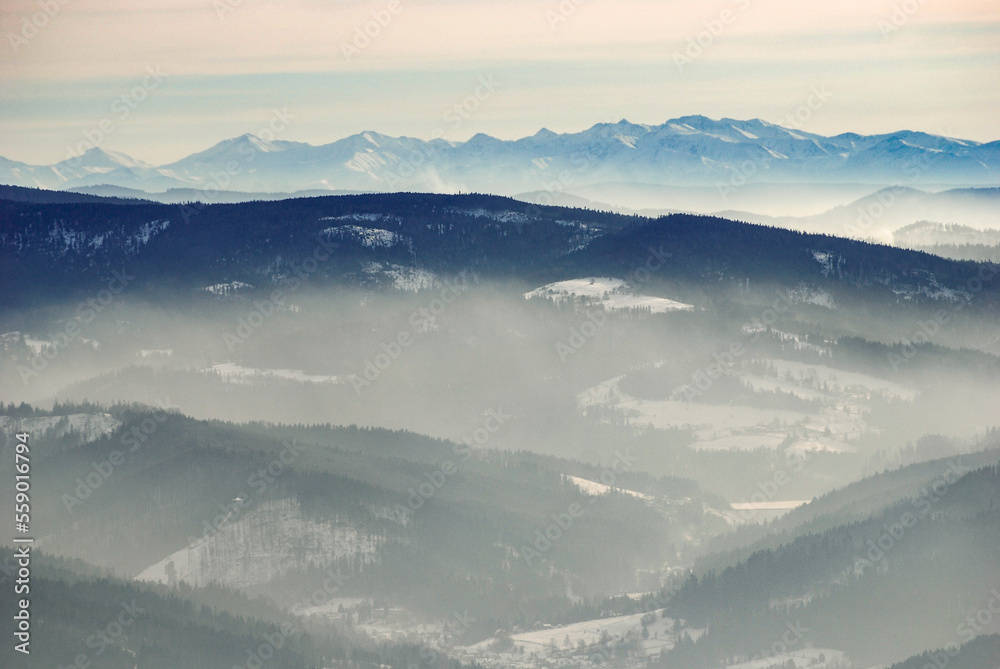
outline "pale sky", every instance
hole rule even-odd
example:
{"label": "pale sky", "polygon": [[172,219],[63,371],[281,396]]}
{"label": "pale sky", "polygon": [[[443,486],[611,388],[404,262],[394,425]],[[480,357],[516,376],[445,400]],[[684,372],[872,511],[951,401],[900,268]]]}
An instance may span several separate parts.
{"label": "pale sky", "polygon": [[[280,109],[293,118],[275,138],[321,144],[364,130],[429,139],[436,131],[459,141],[481,131],[507,140],[533,134],[541,128],[573,133],[600,122],[621,120],[655,125],[682,114],[761,119],[779,123],[811,100],[815,107],[797,127],[824,134],[847,132],[874,133],[908,129],[983,141],[1000,140],[1000,0],[846,0],[830,3],[802,0],[371,0],[0,0],[0,156],[41,165],[65,159],[74,148],[99,136],[101,146],[155,164],[166,163],[245,132],[260,133]],[[366,28],[373,36],[354,42]],[[820,104],[812,91],[824,91]]]}

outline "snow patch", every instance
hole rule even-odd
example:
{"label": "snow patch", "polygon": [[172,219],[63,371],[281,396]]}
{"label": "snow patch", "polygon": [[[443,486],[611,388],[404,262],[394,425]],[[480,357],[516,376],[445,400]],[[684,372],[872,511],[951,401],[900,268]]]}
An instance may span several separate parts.
{"label": "snow patch", "polygon": [[399,291],[410,292],[417,292],[435,287],[438,283],[436,275],[429,271],[421,268],[393,265],[383,272],[392,279],[394,289]]}
{"label": "snow patch", "polygon": [[608,494],[615,490],[626,495],[649,501],[654,500],[654,496],[639,492],[621,488],[614,488],[605,484],[574,476],[567,476],[566,478],[579,488],[584,493],[593,496],[598,496]]}
{"label": "snow patch", "polygon": [[821,288],[815,287],[810,287],[803,283],[797,288],[788,291],[788,299],[794,303],[804,303],[817,305],[832,310],[836,309],[836,303],[832,296],[827,292]]}
{"label": "snow patch", "polygon": [[823,276],[828,277],[833,273],[834,263],[834,258],[833,254],[828,252],[812,251],[813,258],[821,265],[821,272]]}
{"label": "snow patch", "polygon": [[610,277],[590,277],[551,283],[524,294],[525,299],[540,298],[551,299],[556,302],[569,301],[579,301],[586,305],[592,303],[599,304],[609,310],[648,309],[653,313],[664,313],[676,311],[689,311],[695,309],[692,305],[660,297],[632,294],[632,289],[624,280]]}
{"label": "snow patch", "polygon": [[483,208],[467,209],[450,208],[446,211],[450,213],[460,214],[476,218],[485,218],[496,221],[501,223],[517,225],[526,223],[531,220],[529,216],[522,212],[507,210],[488,210]]}
{"label": "snow patch", "polygon": [[226,297],[238,294],[240,291],[254,289],[253,285],[244,282],[236,281],[220,283],[202,288],[201,290],[218,296],[222,296]]}
{"label": "snow patch", "polygon": [[234,363],[221,363],[200,371],[207,372],[214,372],[220,374],[226,382],[235,383],[249,383],[262,377],[269,377],[286,379],[306,383],[322,384],[329,383],[345,383],[347,379],[342,379],[338,376],[318,375],[310,375],[301,370],[285,369],[261,369],[244,367]]}
{"label": "snow patch", "polygon": [[774,667],[779,667],[790,661],[798,668],[809,667],[809,669],[826,669],[831,666],[844,667],[845,652],[826,648],[804,648],[802,649],[774,655],[759,659],[737,664],[726,665],[726,669],[770,669]]}
{"label": "snow patch", "polygon": [[407,238],[388,230],[376,228],[368,228],[355,225],[346,225],[324,229],[321,233],[329,238],[345,240],[368,248],[387,249],[402,243],[408,243]]}
{"label": "snow patch", "polygon": [[173,354],[173,349],[145,349],[139,351],[139,356],[143,358],[152,357],[171,357]]}
{"label": "snow patch", "polygon": [[767,362],[774,366],[779,376],[800,381],[811,381],[816,384],[822,384],[831,391],[848,392],[866,397],[876,394],[882,394],[910,401],[916,398],[916,391],[889,380],[860,373],[841,370],[822,365],[817,365],[778,359],[772,359]]}
{"label": "snow patch", "polygon": [[291,569],[315,566],[326,568],[340,558],[358,555],[372,557],[381,546],[383,540],[374,536],[360,534],[353,526],[303,518],[298,500],[286,498],[266,501],[248,511],[230,510],[230,519],[221,523],[217,533],[178,550],[144,569],[135,579],[172,585],[181,580],[195,586],[203,586],[213,581],[237,588],[250,587],[266,583]]}

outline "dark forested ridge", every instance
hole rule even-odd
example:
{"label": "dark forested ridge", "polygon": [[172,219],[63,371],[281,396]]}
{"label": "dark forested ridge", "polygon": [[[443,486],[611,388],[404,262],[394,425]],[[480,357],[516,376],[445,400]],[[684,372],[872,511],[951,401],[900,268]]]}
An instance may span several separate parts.
{"label": "dark forested ridge", "polygon": [[[140,197],[111,197],[79,192],[50,190],[7,185],[0,185],[0,200],[39,204],[69,204],[92,203],[117,204],[149,204],[151,200]],[[140,191],[133,191],[138,195],[145,195]]]}
{"label": "dark forested ridge", "polygon": [[948,260],[928,254],[816,234],[809,234],[710,217],[678,214],[656,219],[561,207],[542,207],[496,196],[400,193],[320,197],[234,204],[110,204],[102,201],[47,204],[0,199],[0,253],[7,304],[33,298],[46,300],[90,290],[111,280],[113,271],[135,277],[129,291],[188,291],[221,282],[241,281],[264,291],[302,275],[301,264],[316,254],[324,258],[308,273],[310,281],[356,284],[374,280],[360,269],[367,262],[425,270],[445,277],[466,271],[480,278],[528,278],[540,282],[597,274],[629,276],[648,262],[656,263],[656,282],[720,285],[734,290],[773,284],[822,288],[840,298],[862,290],[866,299],[889,304],[929,299],[943,292],[977,293],[976,308],[992,308],[998,291],[990,280],[968,287],[985,270],[977,263]]}

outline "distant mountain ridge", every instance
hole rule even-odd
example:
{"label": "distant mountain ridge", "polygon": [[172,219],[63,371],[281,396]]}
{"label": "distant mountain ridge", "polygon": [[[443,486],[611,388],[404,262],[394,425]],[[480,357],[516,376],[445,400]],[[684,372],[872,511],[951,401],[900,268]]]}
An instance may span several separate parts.
{"label": "distant mountain ridge", "polygon": [[52,165],[31,165],[0,157],[0,183],[54,189],[82,188],[105,185],[156,192],[174,188],[268,192],[286,192],[311,189],[378,191],[416,190],[445,193],[471,191],[510,195],[528,191],[561,192],[587,184],[620,183],[738,188],[747,183],[908,183],[915,180],[962,185],[994,185],[1000,183],[1000,141],[984,143],[910,131],[873,135],[846,133],[830,137],[780,126],[761,120],[710,119],[703,116],[684,116],[655,126],[625,121],[598,124],[582,132],[558,134],[545,129],[519,140],[500,140],[481,133],[464,142],[397,137],[367,131],[321,146],[243,134],[169,164],[156,166],[96,146]]}
{"label": "distant mountain ridge", "polygon": [[[465,271],[492,278],[529,277],[538,284],[582,276],[628,276],[652,249],[673,259],[658,272],[659,279],[699,283],[724,277],[734,285],[778,281],[792,286],[805,282],[840,299],[859,289],[888,304],[924,300],[954,302],[978,267],[910,251],[714,218],[680,214],[658,219],[584,210],[536,206],[497,196],[398,193],[354,195],[201,206],[91,202],[60,204],[0,201],[0,257],[7,259],[0,277],[11,290],[8,297],[62,293],[95,284],[126,264],[141,276],[140,284],[185,290],[234,281],[260,287],[279,285],[294,271],[288,260],[307,256],[321,240],[331,255],[315,279],[367,286],[366,261],[412,276],[447,277]],[[976,308],[988,308],[997,291],[990,285],[977,295]],[[367,238],[373,234],[389,241],[379,245]]]}

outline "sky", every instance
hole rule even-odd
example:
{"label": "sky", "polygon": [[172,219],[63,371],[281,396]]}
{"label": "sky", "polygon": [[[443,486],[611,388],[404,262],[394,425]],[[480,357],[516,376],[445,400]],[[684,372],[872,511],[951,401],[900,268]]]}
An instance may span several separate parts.
{"label": "sky", "polygon": [[824,3],[802,0],[344,0],[1,0],[0,13],[0,156],[33,164],[47,164],[68,158],[93,145],[163,165],[242,133],[271,134],[277,139],[323,144],[369,129],[389,135],[462,140],[481,132],[508,140],[533,134],[542,128],[575,133],[598,123],[622,120],[655,125],[688,114],[772,121],[827,135],[843,132],[876,133],[907,129],[981,141],[1000,140],[1000,0],[846,0]]}

